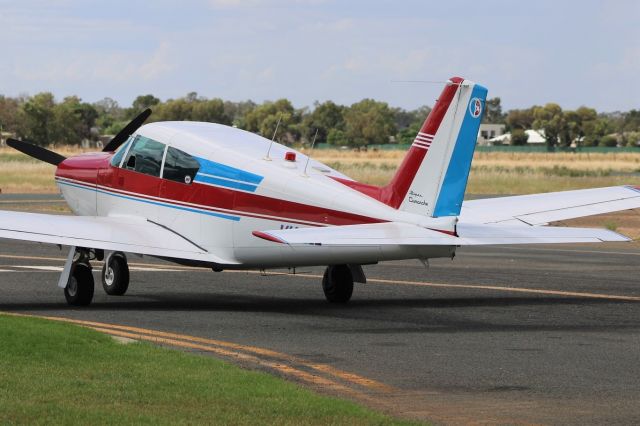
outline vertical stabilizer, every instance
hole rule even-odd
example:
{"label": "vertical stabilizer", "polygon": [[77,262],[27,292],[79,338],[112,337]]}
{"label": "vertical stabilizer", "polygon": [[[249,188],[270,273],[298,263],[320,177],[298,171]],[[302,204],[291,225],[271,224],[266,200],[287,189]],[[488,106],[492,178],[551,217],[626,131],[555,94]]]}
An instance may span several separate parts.
{"label": "vertical stabilizer", "polygon": [[487,89],[470,81],[457,77],[450,79],[416,137],[401,165],[389,185],[382,189],[383,202],[403,211],[435,217],[459,215],[466,187],[480,123],[485,104]]}

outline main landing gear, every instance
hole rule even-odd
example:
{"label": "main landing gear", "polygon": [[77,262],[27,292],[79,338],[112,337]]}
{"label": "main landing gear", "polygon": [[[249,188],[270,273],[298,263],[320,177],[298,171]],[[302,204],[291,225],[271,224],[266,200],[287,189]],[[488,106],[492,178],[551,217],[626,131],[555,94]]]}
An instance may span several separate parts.
{"label": "main landing gear", "polygon": [[350,299],[352,295],[354,282],[366,283],[366,279],[364,274],[360,265],[346,265],[331,265],[326,268],[322,282],[323,291],[328,302],[335,303],[347,303]]}
{"label": "main landing gear", "polygon": [[[91,303],[94,293],[95,284],[90,261],[96,259],[101,261],[104,257],[104,251],[84,248],[72,248],[59,285],[64,287],[64,294],[68,304],[74,306],[86,306]],[[108,255],[102,270],[102,282],[104,291],[110,295],[122,295],[126,293],[129,283],[129,270],[126,257],[122,252],[115,252]]]}
{"label": "main landing gear", "polygon": [[77,248],[74,255],[69,277],[64,290],[64,294],[68,304],[74,306],[86,306],[91,303],[94,293],[94,282],[90,260],[91,253],[89,249],[81,248]]}
{"label": "main landing gear", "polygon": [[115,252],[108,256],[104,264],[102,271],[102,282],[104,291],[109,295],[115,295],[119,296],[125,294],[129,285],[129,270],[126,257],[123,252]]}

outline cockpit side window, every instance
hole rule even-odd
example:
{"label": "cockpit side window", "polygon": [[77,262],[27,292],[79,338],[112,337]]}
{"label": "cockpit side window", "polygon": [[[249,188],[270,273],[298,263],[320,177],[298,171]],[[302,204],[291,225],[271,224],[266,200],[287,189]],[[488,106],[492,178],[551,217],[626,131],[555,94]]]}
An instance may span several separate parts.
{"label": "cockpit side window", "polygon": [[121,162],[123,157],[127,151],[131,143],[134,139],[134,138],[133,134],[117,151],[110,161],[110,164],[115,167],[120,167]]}
{"label": "cockpit side window", "polygon": [[152,176],[159,177],[165,148],[164,144],[142,136],[138,136],[133,142],[131,148],[127,154],[124,162],[122,165],[123,168]]}
{"label": "cockpit side window", "polygon": [[163,172],[163,178],[177,182],[186,184],[190,184],[193,180],[200,167],[199,162],[192,156],[182,151],[172,147],[169,147],[167,151]]}

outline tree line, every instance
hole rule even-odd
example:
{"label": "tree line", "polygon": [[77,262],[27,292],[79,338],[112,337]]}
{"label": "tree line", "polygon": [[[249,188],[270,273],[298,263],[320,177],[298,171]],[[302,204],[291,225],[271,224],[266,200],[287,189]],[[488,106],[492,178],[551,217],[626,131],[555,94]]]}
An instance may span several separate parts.
{"label": "tree line", "polygon": [[599,113],[593,108],[583,106],[573,110],[563,110],[557,103],[548,103],[543,106],[534,106],[524,109],[513,109],[503,114],[500,104],[500,97],[487,100],[484,122],[505,124],[507,130],[511,132],[511,145],[525,145],[528,138],[524,130],[531,129],[539,130],[544,137],[549,148],[559,147],[564,148],[582,146],[590,147],[595,146],[613,147],[618,146],[640,146],[640,110],[633,109],[627,112]]}
{"label": "tree line", "polygon": [[[341,146],[359,147],[374,144],[399,143],[404,144],[411,143],[431,108],[427,106],[412,110],[391,107],[386,103],[367,98],[348,106],[337,104],[331,101],[317,102],[310,108],[296,108],[287,98],[258,104],[252,101],[234,102],[200,96],[195,91],[180,98],[163,101],[151,94],[138,96],[129,107],[122,107],[114,99],[106,98],[94,103],[83,102],[78,96],[69,96],[58,102],[51,93],[45,92],[31,96],[9,97],[0,95],[0,130],[45,146],[61,144],[77,145],[84,141],[97,141],[101,135],[113,135],[141,111],[148,107],[154,110],[148,122],[182,120],[203,121],[235,126],[271,138],[278,125],[277,141],[291,145],[315,142]],[[635,145],[640,139],[640,111],[609,113],[599,113],[593,108],[581,107],[574,111],[564,110],[556,104],[550,103],[546,105],[503,112],[500,97],[487,100],[483,121],[487,123],[502,123],[512,133],[511,144],[526,144],[526,129],[542,129],[549,146],[569,146],[573,143],[586,146]]]}

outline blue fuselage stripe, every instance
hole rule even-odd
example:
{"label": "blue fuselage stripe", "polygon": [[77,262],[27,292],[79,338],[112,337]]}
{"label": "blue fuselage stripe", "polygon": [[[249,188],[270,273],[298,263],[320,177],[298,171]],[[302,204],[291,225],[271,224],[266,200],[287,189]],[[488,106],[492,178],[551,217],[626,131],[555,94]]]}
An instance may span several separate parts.
{"label": "blue fuselage stripe", "polygon": [[91,191],[120,198],[164,207],[201,214],[207,215],[233,221],[239,221],[240,217],[196,209],[182,206],[143,199],[114,193],[95,188],[91,188],[84,186],[58,180],[59,185],[60,184]]}
{"label": "blue fuselage stripe", "polygon": [[199,157],[196,157],[201,166],[199,172],[202,173],[215,176],[222,178],[245,182],[249,184],[257,185],[261,183],[263,179],[262,176],[229,166]]}
{"label": "blue fuselage stripe", "polygon": [[245,183],[237,182],[232,181],[224,179],[220,179],[213,177],[208,176],[204,176],[199,173],[195,177],[195,182],[214,185],[229,188],[247,191],[251,192],[255,192],[258,186]]}

